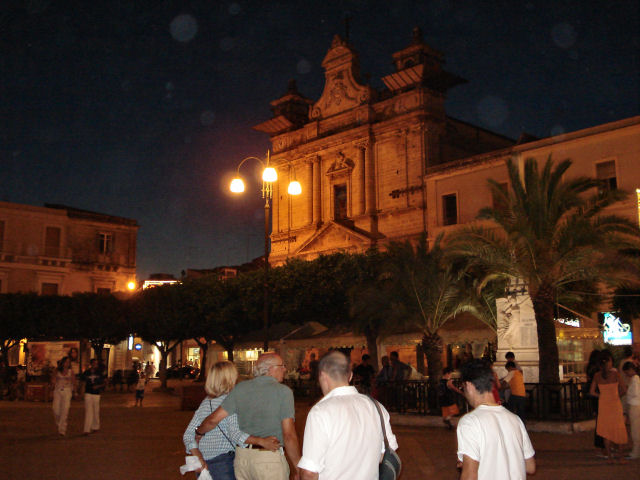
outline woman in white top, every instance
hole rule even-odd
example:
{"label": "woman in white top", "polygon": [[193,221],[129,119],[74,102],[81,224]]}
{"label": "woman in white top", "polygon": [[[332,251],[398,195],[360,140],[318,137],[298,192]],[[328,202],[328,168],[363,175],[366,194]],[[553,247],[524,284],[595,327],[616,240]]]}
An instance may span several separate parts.
{"label": "woman in white top", "polygon": [[71,368],[71,360],[65,356],[58,363],[53,380],[54,385],[53,402],[53,408],[54,418],[60,435],[64,436],[66,434],[68,413],[71,400],[76,388],[76,378],[74,373]]}

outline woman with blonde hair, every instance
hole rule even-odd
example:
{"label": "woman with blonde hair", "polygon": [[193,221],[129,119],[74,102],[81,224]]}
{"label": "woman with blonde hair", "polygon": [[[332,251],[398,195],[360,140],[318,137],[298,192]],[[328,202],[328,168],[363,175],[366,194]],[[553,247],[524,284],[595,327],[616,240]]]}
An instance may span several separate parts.
{"label": "woman with blonde hair", "polygon": [[277,438],[273,437],[262,438],[253,436],[243,432],[239,429],[237,415],[231,415],[227,417],[214,429],[206,433],[199,443],[195,440],[197,428],[223,401],[236,384],[238,373],[232,362],[222,361],[214,364],[210,367],[205,384],[205,390],[207,395],[196,411],[183,436],[183,440],[187,453],[198,456],[202,466],[201,470],[208,469],[214,479],[219,480],[235,480],[234,463],[236,445],[241,446],[252,444],[268,450],[276,450],[279,446]]}
{"label": "woman with blonde hair", "polygon": [[59,361],[52,380],[54,387],[52,408],[53,408],[54,417],[59,434],[62,436],[66,435],[68,414],[71,400],[76,388],[76,377],[71,368],[71,359],[66,356]]}

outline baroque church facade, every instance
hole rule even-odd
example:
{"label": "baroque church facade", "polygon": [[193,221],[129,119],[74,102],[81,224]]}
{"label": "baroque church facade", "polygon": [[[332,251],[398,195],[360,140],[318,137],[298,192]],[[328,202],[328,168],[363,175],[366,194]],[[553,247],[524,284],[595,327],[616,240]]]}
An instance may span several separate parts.
{"label": "baroque church facade", "polygon": [[[303,97],[292,82],[284,96],[271,102],[273,117],[253,128],[270,136],[272,147],[271,163],[278,171],[280,181],[274,184],[270,263],[278,266],[293,257],[309,260],[338,251],[359,252],[394,241],[414,240],[425,234],[429,241],[464,224],[475,221],[478,211],[493,202],[487,180],[492,179],[509,188],[506,161],[512,159],[521,164],[528,158],[536,158],[540,164],[550,157],[556,161],[572,159],[570,175],[600,178],[610,188],[619,188],[630,193],[627,199],[609,208],[610,212],[638,222],[640,217],[640,116],[538,140],[523,134],[517,141],[449,117],[444,110],[447,90],[466,81],[443,69],[443,56],[424,43],[420,31],[416,28],[409,46],[393,54],[394,72],[382,78],[386,89],[377,90],[363,83],[360,76],[357,52],[339,36],[335,36],[322,63],[326,75],[322,96],[316,101]],[[601,341],[601,329],[595,314],[592,319],[582,319],[580,329],[557,325],[561,360],[570,374],[572,363],[583,363],[594,341]],[[289,196],[285,187],[293,179],[302,185],[302,195]],[[632,330],[640,332],[640,321],[636,318]]]}

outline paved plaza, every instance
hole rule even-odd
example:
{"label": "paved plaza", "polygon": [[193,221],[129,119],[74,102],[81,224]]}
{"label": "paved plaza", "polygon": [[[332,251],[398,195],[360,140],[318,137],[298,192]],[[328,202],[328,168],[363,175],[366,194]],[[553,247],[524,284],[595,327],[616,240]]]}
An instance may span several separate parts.
{"label": "paved plaza", "polygon": [[[174,395],[147,391],[144,408],[134,407],[134,393],[107,393],[102,396],[102,423],[100,432],[87,436],[82,436],[83,402],[78,400],[73,401],[70,413],[68,435],[62,438],[56,432],[50,403],[0,401],[0,478],[10,480],[49,479],[82,480],[90,478],[100,480],[105,479],[150,480],[183,478],[190,480],[196,478],[192,473],[181,477],[177,468],[185,462],[181,437],[193,412],[180,410],[180,383],[176,381]],[[588,480],[621,478],[625,480],[640,479],[640,462],[631,462],[626,465],[606,465],[603,460],[595,457],[592,447],[593,432],[569,435],[545,433],[531,433],[532,441],[537,452],[538,472],[533,478],[555,480],[573,479]],[[455,461],[456,440],[454,431],[433,427],[395,426],[394,430],[398,438],[404,470],[400,480],[452,480],[456,478]],[[297,404],[297,425],[301,440],[309,403]]]}

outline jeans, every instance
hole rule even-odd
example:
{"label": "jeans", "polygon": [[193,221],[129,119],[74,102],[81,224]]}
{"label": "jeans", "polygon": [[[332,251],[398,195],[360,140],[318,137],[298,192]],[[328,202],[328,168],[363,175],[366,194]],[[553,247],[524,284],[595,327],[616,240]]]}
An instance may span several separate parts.
{"label": "jeans", "polygon": [[218,480],[235,480],[234,465],[235,451],[231,451],[220,455],[206,461],[210,473],[213,479]]}

